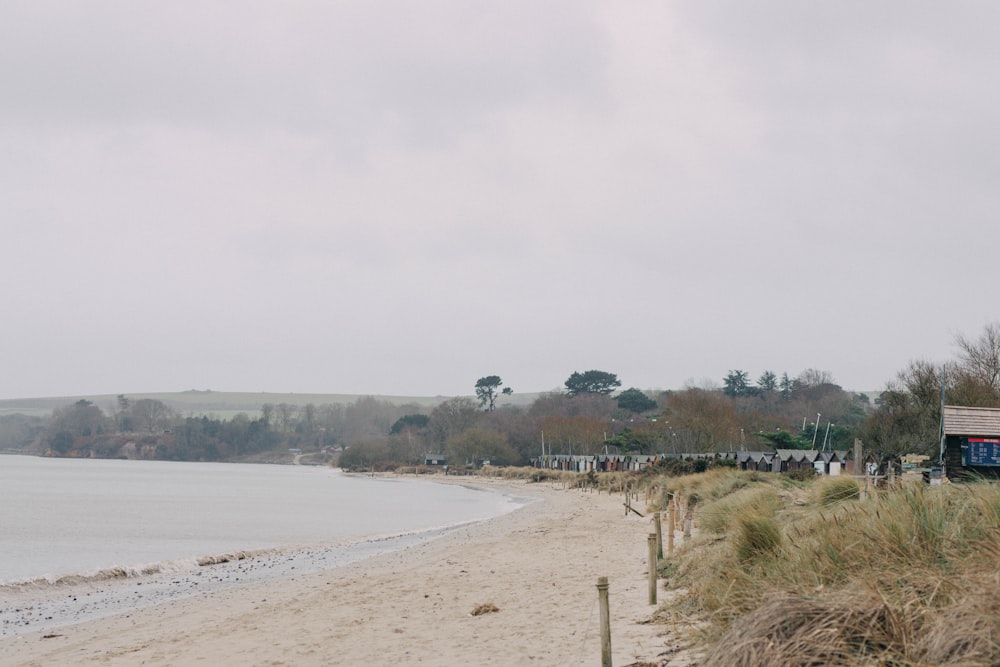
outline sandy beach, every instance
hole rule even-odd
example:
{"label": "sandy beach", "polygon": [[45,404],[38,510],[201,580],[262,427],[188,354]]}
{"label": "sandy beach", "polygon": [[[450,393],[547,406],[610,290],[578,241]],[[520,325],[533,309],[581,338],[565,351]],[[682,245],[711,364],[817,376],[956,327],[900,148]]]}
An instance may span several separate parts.
{"label": "sandy beach", "polygon": [[[640,661],[661,662],[677,646],[662,626],[646,623],[655,608],[647,604],[646,556],[650,520],[624,514],[621,497],[558,488],[552,485],[475,479],[447,481],[504,490],[540,499],[513,513],[455,530],[434,541],[329,570],[255,582],[74,624],[0,639],[0,665],[165,665],[440,665],[600,665],[600,645],[596,582],[601,575],[609,578],[613,657],[616,667]],[[494,604],[498,611],[475,616],[470,612],[480,605]]]}

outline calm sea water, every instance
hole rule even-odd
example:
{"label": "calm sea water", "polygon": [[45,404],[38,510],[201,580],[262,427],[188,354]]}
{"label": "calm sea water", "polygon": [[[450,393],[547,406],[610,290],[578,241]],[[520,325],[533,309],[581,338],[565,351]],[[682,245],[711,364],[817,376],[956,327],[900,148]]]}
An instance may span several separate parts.
{"label": "calm sea water", "polygon": [[198,558],[242,551],[275,548],[300,548],[429,531],[495,516],[516,509],[523,501],[499,494],[421,480],[348,477],[334,469],[322,467],[41,458],[0,455],[0,583],[75,575],[92,575],[110,568],[137,570],[153,564],[194,562]]}

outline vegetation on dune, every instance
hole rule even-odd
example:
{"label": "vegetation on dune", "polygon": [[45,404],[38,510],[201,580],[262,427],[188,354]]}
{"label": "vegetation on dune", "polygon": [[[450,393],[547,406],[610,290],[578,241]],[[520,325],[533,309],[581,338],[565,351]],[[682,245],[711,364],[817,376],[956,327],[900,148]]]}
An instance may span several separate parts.
{"label": "vegetation on dune", "polygon": [[752,666],[775,665],[975,665],[1000,664],[1000,491],[1000,487],[986,483],[932,487],[913,482],[860,501],[854,480],[839,478],[798,483],[782,477],[723,470],[687,477],[646,480],[699,500],[694,511],[697,534],[663,561],[660,572],[679,596],[659,611],[662,619],[690,624],[691,619],[701,619],[698,641],[710,646],[703,664]]}
{"label": "vegetation on dune", "polygon": [[856,480],[851,477],[827,477],[818,480],[813,486],[813,493],[819,505],[831,505],[841,501],[858,498],[860,494],[860,489]]}

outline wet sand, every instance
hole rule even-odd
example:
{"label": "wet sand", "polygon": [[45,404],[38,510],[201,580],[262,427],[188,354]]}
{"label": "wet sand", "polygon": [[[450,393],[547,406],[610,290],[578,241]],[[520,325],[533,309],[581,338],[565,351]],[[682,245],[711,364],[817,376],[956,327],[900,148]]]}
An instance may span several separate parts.
{"label": "wet sand", "polygon": [[[438,539],[340,566],[319,552],[313,554],[313,565],[262,577],[248,570],[276,565],[271,556],[202,568],[199,574],[158,578],[156,586],[137,578],[18,593],[22,598],[0,602],[4,609],[16,604],[22,616],[5,615],[5,622],[25,618],[37,626],[0,638],[0,665],[395,665],[592,665],[601,662],[596,585],[599,575],[609,578],[614,665],[624,665],[641,660],[653,661],[675,647],[662,626],[646,623],[654,609],[647,604],[646,554],[650,520],[625,515],[621,498],[548,486],[474,479],[462,482],[540,499],[513,513],[450,531]],[[118,595],[117,602],[101,602],[99,611],[68,611],[99,589],[102,601]],[[74,613],[70,624],[43,625],[44,617]],[[475,616],[471,611],[483,604],[493,604],[499,611]],[[216,586],[207,583],[213,578],[227,581]]]}

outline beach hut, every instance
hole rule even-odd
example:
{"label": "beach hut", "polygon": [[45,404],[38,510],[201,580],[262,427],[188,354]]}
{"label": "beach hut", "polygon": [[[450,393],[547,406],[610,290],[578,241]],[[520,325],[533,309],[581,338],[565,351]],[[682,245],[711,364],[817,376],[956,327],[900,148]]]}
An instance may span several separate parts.
{"label": "beach hut", "polygon": [[822,471],[817,466],[817,471],[823,474],[831,476],[839,476],[843,471],[847,453],[846,450],[834,450],[832,451],[823,451],[819,453],[819,457],[814,461],[814,465],[818,466],[822,462]]}
{"label": "beach hut", "polygon": [[650,465],[655,461],[655,457],[648,455],[636,455],[633,459],[633,470],[640,471]]}
{"label": "beach hut", "polygon": [[424,465],[431,466],[443,466],[447,464],[447,458],[444,454],[430,453],[426,453],[425,458]]}
{"label": "beach hut", "polygon": [[812,468],[815,460],[819,456],[819,452],[815,450],[776,449],[776,458],[780,460],[780,465],[774,465],[775,472],[787,472]]}
{"label": "beach hut", "polygon": [[[943,443],[941,449],[941,459],[949,478],[967,478],[976,476],[996,479],[1000,477],[1000,408],[981,408],[957,406],[944,406],[942,410]],[[935,471],[932,467],[931,474],[932,482]],[[938,469],[938,479],[940,479],[940,469]]]}
{"label": "beach hut", "polygon": [[793,450],[783,449],[777,449],[773,455],[771,471],[776,472],[787,472],[789,468],[789,462],[792,458],[793,454]]}
{"label": "beach hut", "polygon": [[753,451],[736,452],[736,458],[739,468],[743,470],[753,470],[767,472],[772,471],[772,461],[773,455],[769,452]]}
{"label": "beach hut", "polygon": [[757,462],[753,459],[754,455],[760,452],[740,451],[737,456],[737,465],[742,470],[746,470],[751,469],[751,466],[755,467]]}

